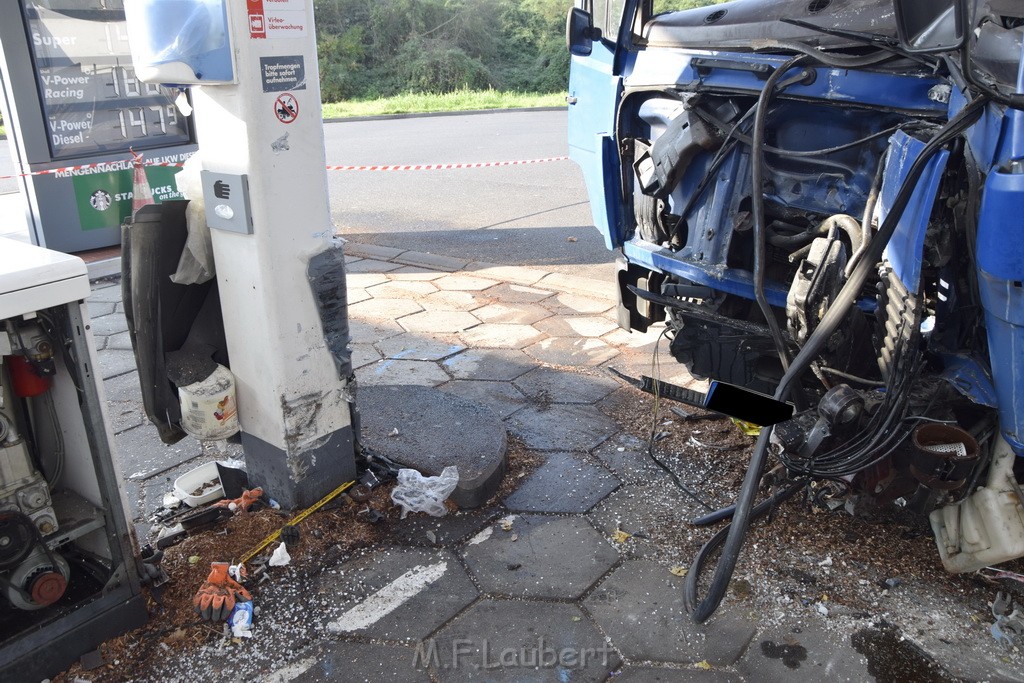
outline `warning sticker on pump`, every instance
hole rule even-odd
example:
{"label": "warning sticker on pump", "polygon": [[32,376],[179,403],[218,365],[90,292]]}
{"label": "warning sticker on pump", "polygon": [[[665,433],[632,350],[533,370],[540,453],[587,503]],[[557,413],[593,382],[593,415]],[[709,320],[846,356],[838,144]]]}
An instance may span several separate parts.
{"label": "warning sticker on pump", "polygon": [[306,79],[304,65],[304,57],[300,55],[293,56],[260,57],[263,92],[283,92],[291,90],[302,90],[306,88]]}
{"label": "warning sticker on pump", "polygon": [[283,93],[276,98],[274,104],[274,111],[275,115],[281,123],[289,124],[293,122],[297,119],[299,111],[299,106],[295,96],[290,93]]}

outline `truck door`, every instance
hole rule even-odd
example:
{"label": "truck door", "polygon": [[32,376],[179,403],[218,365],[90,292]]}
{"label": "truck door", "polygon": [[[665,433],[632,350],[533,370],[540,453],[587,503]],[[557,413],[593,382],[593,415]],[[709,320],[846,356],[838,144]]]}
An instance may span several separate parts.
{"label": "truck door", "polygon": [[616,112],[622,89],[622,80],[619,72],[621,60],[617,60],[620,42],[620,22],[625,5],[636,5],[629,0],[576,0],[577,17],[580,10],[589,13],[593,28],[581,40],[579,32],[569,31],[571,57],[568,104],[568,137],[570,156],[582,169],[587,189],[595,226],[602,234],[609,250],[622,246],[621,199],[619,160],[615,139]]}

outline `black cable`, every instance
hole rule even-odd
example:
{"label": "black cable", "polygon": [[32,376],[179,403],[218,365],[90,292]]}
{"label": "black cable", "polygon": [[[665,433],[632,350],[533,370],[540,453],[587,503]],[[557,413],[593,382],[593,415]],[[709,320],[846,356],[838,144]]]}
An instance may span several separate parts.
{"label": "black cable", "polygon": [[757,101],[751,140],[751,211],[753,222],[753,242],[754,249],[753,280],[755,299],[764,317],[784,371],[789,369],[789,352],[777,320],[765,293],[766,228],[764,190],[764,143],[769,102],[782,76],[793,67],[807,60],[807,56],[799,56],[788,60],[775,70],[767,80]]}
{"label": "black cable", "polygon": [[[905,210],[921,176],[933,155],[947,143],[971,126],[981,115],[987,99],[979,98],[971,102],[943,127],[922,149],[910,167],[890,210],[862,259],[819,324],[782,378],[774,396],[778,401],[787,398],[792,384],[801,377],[824,345],[845,318],[895,230],[897,223]],[[770,428],[763,428],[757,442],[737,499],[735,512],[707,596],[696,605],[696,575],[692,578],[693,586],[691,617],[696,623],[701,623],[713,614],[725,595],[750,523],[754,500],[767,459]],[[691,568],[691,574],[699,573]]]}

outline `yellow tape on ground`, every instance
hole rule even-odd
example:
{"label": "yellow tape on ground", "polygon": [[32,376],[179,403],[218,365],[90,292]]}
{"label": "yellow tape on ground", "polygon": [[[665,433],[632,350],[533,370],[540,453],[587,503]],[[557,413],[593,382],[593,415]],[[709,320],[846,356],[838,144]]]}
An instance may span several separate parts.
{"label": "yellow tape on ground", "polygon": [[[288,523],[288,525],[294,525],[299,523],[336,497],[355,484],[355,481],[350,481],[341,485],[325,496],[313,505],[299,513],[292,519]],[[279,538],[281,530],[279,529],[268,536],[255,547],[244,555],[242,557],[240,561],[243,564],[247,563],[254,557],[265,549],[273,542]]]}

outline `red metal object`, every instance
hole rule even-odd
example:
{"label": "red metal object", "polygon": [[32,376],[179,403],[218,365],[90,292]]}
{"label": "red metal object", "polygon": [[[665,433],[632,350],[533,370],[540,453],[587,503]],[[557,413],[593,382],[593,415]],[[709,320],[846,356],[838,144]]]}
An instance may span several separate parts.
{"label": "red metal object", "polygon": [[49,390],[51,382],[49,377],[38,375],[30,361],[25,356],[4,356],[4,363],[8,366],[14,393],[21,398],[28,398],[38,396]]}
{"label": "red metal object", "polygon": [[48,571],[41,574],[32,581],[31,594],[33,601],[40,605],[47,606],[51,605],[58,601],[64,594],[67,587],[67,582],[63,575],[57,571]]}

